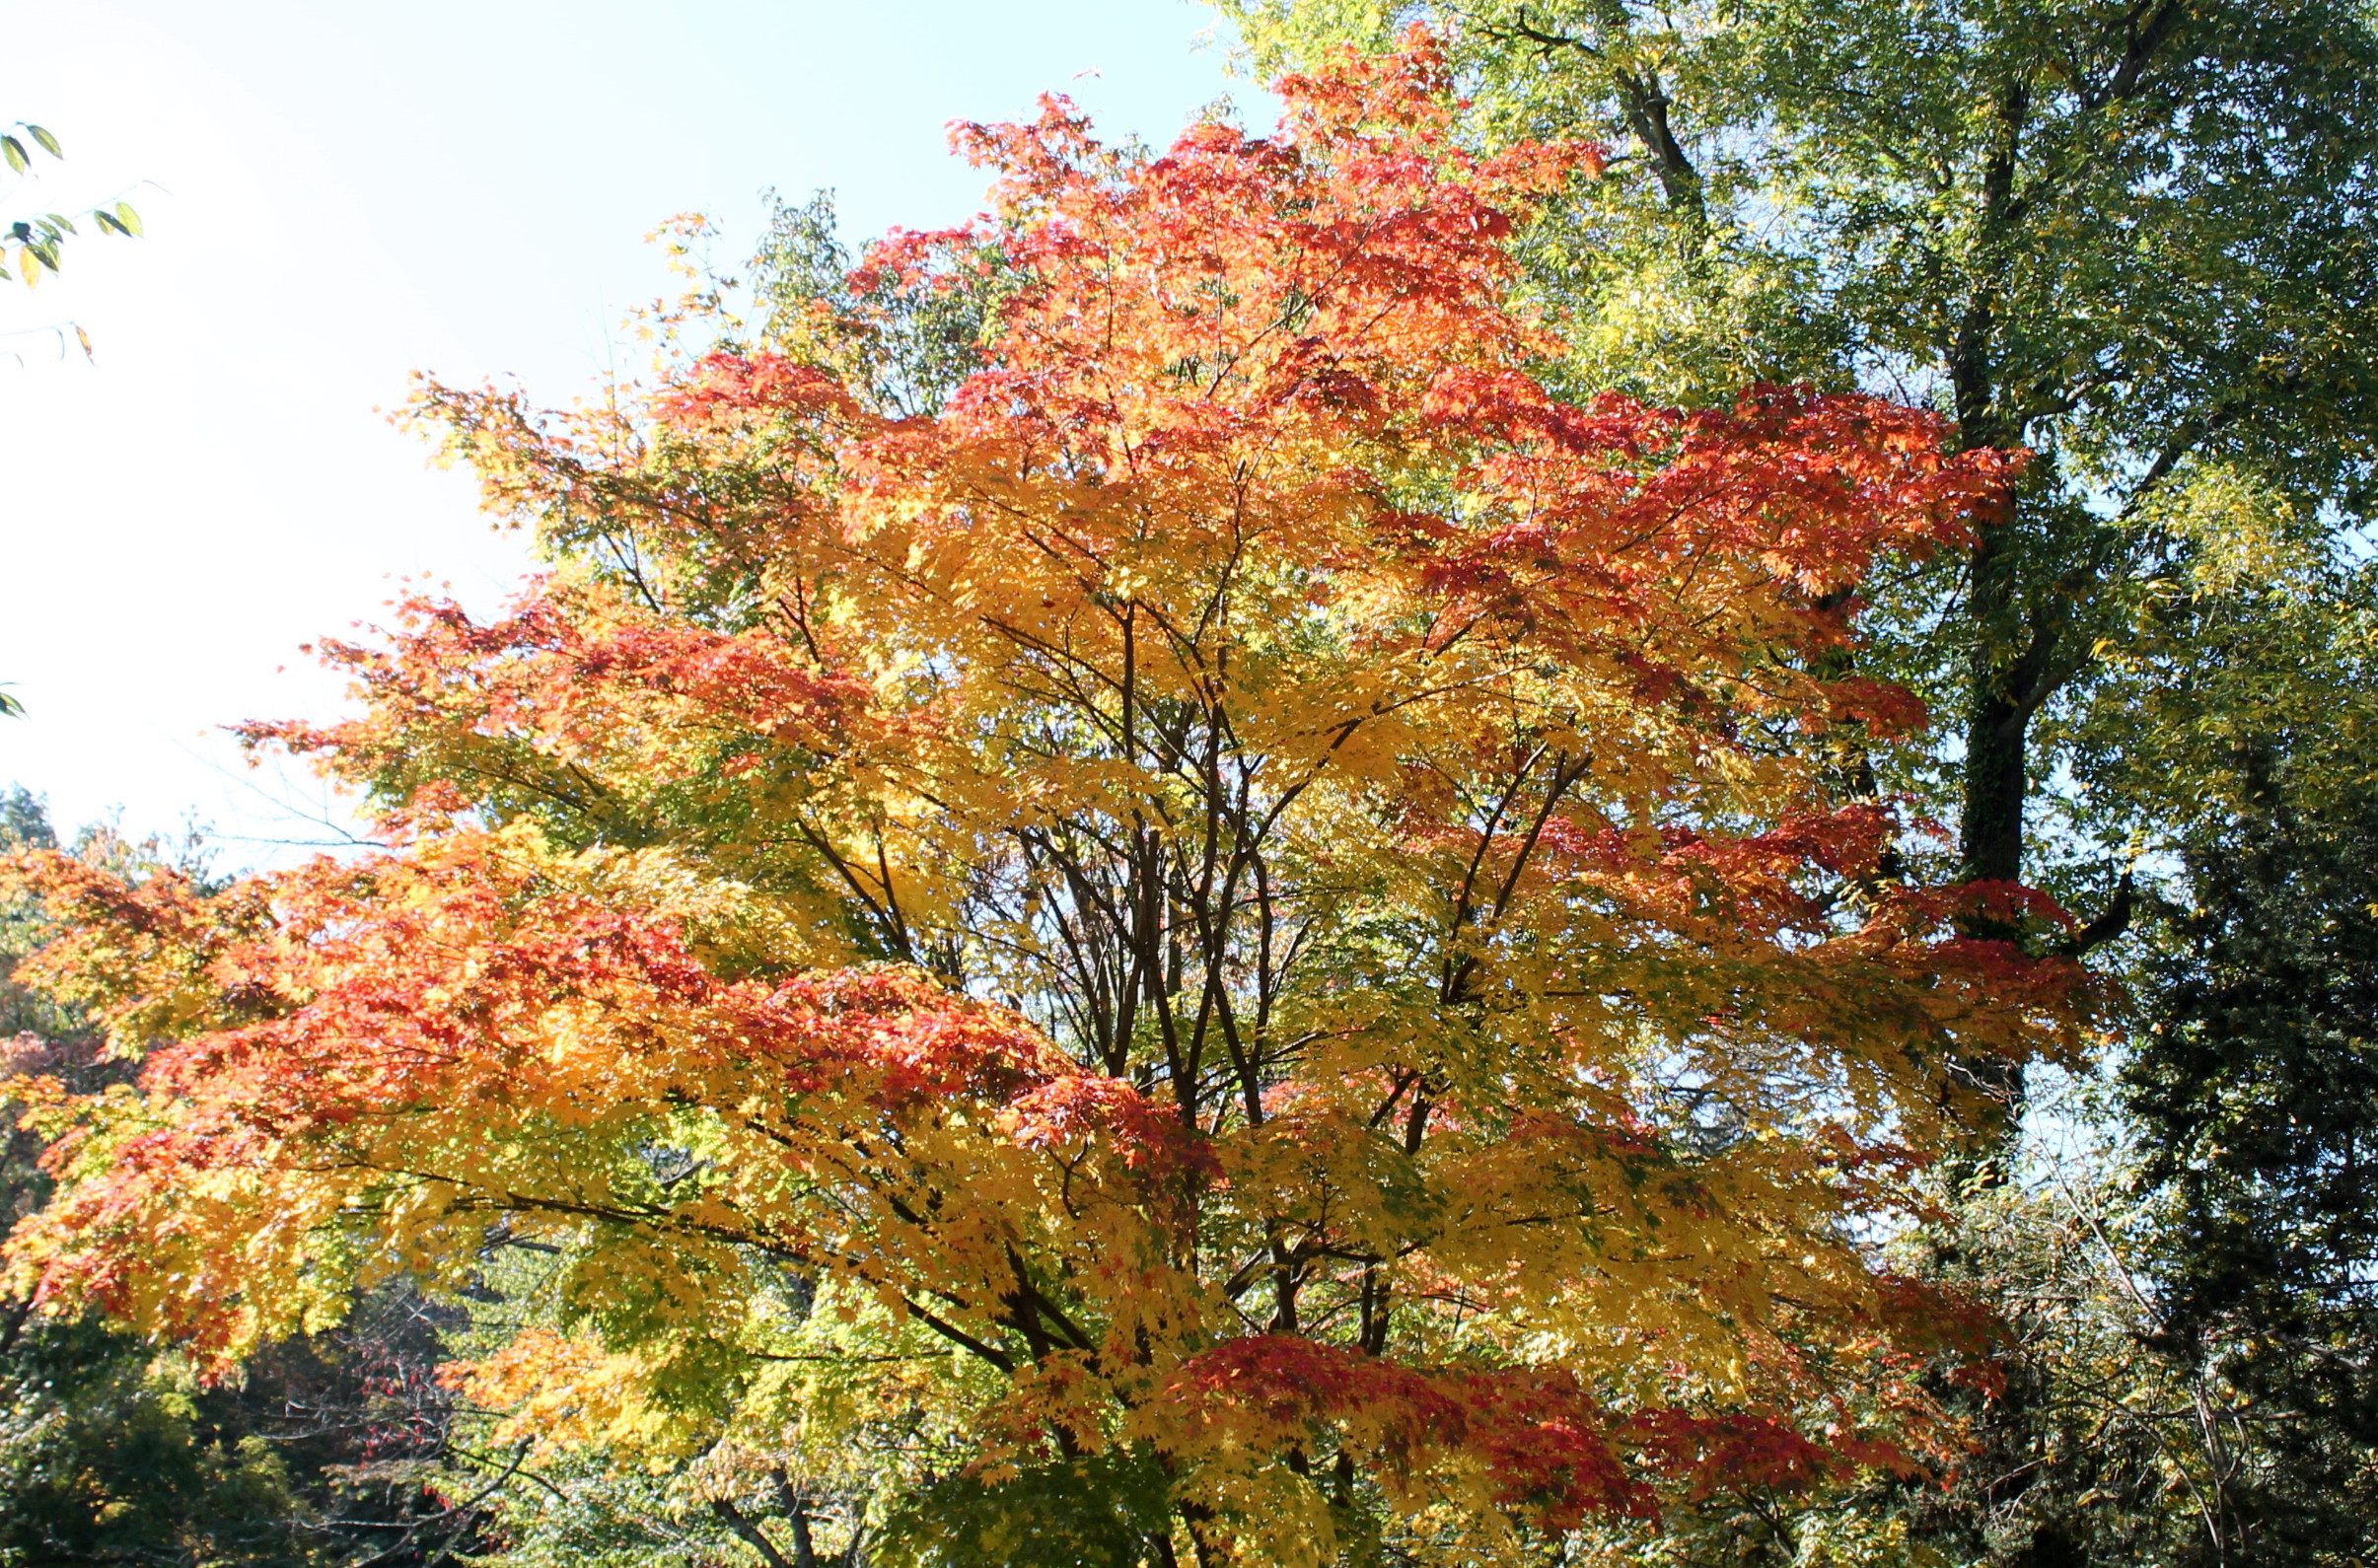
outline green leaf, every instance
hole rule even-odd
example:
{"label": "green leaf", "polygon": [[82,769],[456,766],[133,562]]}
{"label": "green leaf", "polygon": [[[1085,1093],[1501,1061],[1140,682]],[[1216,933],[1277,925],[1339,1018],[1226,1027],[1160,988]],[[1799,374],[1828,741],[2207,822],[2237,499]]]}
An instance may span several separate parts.
{"label": "green leaf", "polygon": [[0,135],[0,155],[4,155],[9,166],[17,172],[24,173],[29,169],[30,161],[24,145],[13,135]]}
{"label": "green leaf", "polygon": [[61,147],[54,135],[39,125],[28,124],[26,128],[30,135],[46,151],[53,157],[62,157]]}
{"label": "green leaf", "polygon": [[136,237],[144,233],[142,222],[135,210],[126,202],[118,201],[113,210],[113,215],[129,234]]}
{"label": "green leaf", "polygon": [[104,209],[95,209],[92,215],[104,233],[109,231],[129,234],[129,230],[110,213]]}

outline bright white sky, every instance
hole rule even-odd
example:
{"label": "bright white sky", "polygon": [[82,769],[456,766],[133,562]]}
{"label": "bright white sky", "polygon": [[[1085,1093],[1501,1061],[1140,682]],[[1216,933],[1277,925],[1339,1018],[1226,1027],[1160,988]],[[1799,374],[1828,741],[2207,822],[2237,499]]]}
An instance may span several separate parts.
{"label": "bright white sky", "polygon": [[[980,177],[946,154],[947,121],[1018,117],[1045,89],[1072,93],[1109,134],[1164,142],[1202,106],[1233,92],[1255,118],[1262,96],[1227,79],[1209,11],[1184,0],[915,0],[894,7],[820,0],[51,0],[12,9],[0,68],[0,120],[32,119],[59,135],[67,158],[0,195],[6,217],[126,195],[147,221],[145,240],[85,237],[37,293],[0,284],[0,672],[31,717],[0,721],[0,778],[46,794],[62,827],[117,810],[135,831],[173,830],[193,813],[222,836],[227,866],[288,859],[279,841],[324,837],[287,805],[338,815],[307,777],[252,773],[216,727],[244,718],[328,715],[342,694],[296,647],[377,616],[399,577],[427,575],[487,609],[530,565],[524,548],[475,516],[469,478],[428,468],[423,447],[385,422],[415,367],[464,383],[516,374],[540,401],[567,402],[612,364],[643,364],[620,320],[671,283],[644,233],[673,213],[703,210],[727,227],[724,260],[746,253],[767,185],[795,198],[833,186],[849,236],[958,221],[979,204]],[[62,321],[88,329],[98,360],[59,350]]]}

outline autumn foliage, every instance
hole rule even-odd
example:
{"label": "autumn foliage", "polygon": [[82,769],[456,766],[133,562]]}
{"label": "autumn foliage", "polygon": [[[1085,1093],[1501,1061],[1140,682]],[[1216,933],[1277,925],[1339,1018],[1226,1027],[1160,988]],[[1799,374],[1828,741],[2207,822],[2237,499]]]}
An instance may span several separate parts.
{"label": "autumn foliage", "polygon": [[[1910,823],[1846,784],[1824,736],[1889,747],[1922,722],[1907,693],[1853,675],[1856,586],[1877,560],[1959,538],[2007,474],[1997,455],[1945,456],[1931,415],[1867,399],[1763,387],[1714,412],[1561,400],[1535,370],[1546,343],[1513,293],[1515,228],[1598,161],[1579,144],[1476,159],[1454,142],[1433,56],[1419,40],[1397,60],[1283,84],[1286,123],[1268,139],[1208,122],[1149,159],[1103,148],[1065,105],[960,140],[998,174],[995,213],[958,233],[896,236],[800,321],[685,360],[659,389],[570,419],[536,417],[510,395],[434,389],[425,400],[504,512],[535,521],[557,564],[500,620],[421,600],[383,640],[324,648],[357,681],[359,718],[252,731],[377,793],[393,847],[231,887],[105,884],[56,859],[19,867],[77,926],[42,962],[144,1058],[138,1089],[47,1102],[60,1195],[13,1244],[51,1300],[87,1301],[219,1357],[336,1315],[356,1284],[400,1273],[456,1287],[505,1245],[558,1247],[548,1319],[458,1377],[540,1441],[637,1455],[727,1451],[820,1477],[872,1444],[917,1497],[954,1472],[980,1495],[1135,1454],[1160,1477],[1159,1559],[1309,1563],[1369,1530],[1461,1562],[1679,1493],[1911,1462],[1940,1434],[1910,1373],[1956,1319],[1861,1245],[1972,1112],[1954,1066],[2063,1049],[2072,968],[1961,933],[1957,916],[2023,891],[1913,886],[1891,872]],[[978,369],[923,413],[852,369],[904,300],[983,300]]]}

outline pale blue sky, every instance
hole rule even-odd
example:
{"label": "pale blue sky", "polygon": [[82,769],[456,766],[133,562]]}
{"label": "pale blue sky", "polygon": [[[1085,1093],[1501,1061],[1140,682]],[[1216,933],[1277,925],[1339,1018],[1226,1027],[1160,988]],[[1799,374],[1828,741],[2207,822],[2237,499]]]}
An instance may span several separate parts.
{"label": "pale blue sky", "polygon": [[[752,236],[763,185],[796,197],[832,186],[852,234],[956,221],[976,207],[981,178],[945,153],[946,121],[1021,115],[1045,89],[1072,93],[1110,133],[1161,141],[1225,93],[1261,117],[1262,95],[1227,78],[1210,12],[1186,0],[927,0],[896,8],[807,0],[718,0],[643,6],[597,1],[52,0],[12,12],[0,74],[0,119],[35,119],[61,136],[68,159],[7,193],[7,215],[127,193],[149,221],[144,241],[87,240],[38,293],[0,285],[0,672],[32,713],[0,724],[0,779],[46,792],[63,824],[121,806],[128,826],[162,829],[193,810],[226,835],[231,860],[278,858],[263,839],[307,835],[252,787],[215,726],[242,718],[329,711],[338,689],[296,655],[297,644],[374,615],[399,576],[426,574],[490,606],[527,563],[516,541],[487,533],[463,478],[426,469],[421,450],[373,410],[400,401],[413,367],[457,381],[511,374],[550,402],[584,392],[607,365],[642,363],[618,321],[669,284],[643,234],[669,214],[700,209],[725,224],[731,260]],[[51,325],[71,319],[92,333],[99,362],[62,361]]]}

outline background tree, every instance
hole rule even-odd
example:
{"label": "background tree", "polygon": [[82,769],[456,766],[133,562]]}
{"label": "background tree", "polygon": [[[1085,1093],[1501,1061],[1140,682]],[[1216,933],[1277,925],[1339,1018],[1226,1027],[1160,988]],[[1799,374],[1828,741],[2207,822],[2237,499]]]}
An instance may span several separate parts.
{"label": "background tree", "polygon": [[[396,849],[212,890],[35,857],[20,871],[64,924],[36,966],[142,1062],[137,1093],[38,1096],[61,1191],[13,1245],[53,1300],[94,1302],[221,1361],[329,1319],[381,1279],[505,1296],[505,1331],[457,1378],[505,1442],[673,1466],[754,1552],[916,1561],[1531,1561],[1586,1523],[1723,1488],[1911,1464],[1943,1441],[1919,1358],[1957,1340],[1957,1305],[1893,1273],[1865,1238],[1913,1201],[1909,1180],[1975,1111],[1953,1064],[2070,1053],[2076,968],[1975,930],[2058,927],[2036,895],[1884,877],[1905,823],[1875,801],[1840,802],[1799,736],[1854,721],[1879,748],[1906,743],[1908,694],[1851,670],[1856,589],[1876,560],[1956,542],[2007,482],[2002,457],[1942,454],[1937,417],[1864,397],[1765,391],[1697,414],[1561,398],[1530,373],[1555,346],[1511,302],[1517,218],[1594,167],[1576,142],[1474,156],[1454,139],[1433,52],[1405,56],[1289,82],[1279,136],[1201,125],[1155,159],[1106,149],[1059,104],[1033,124],[965,133],[1000,174],[995,217],[956,234],[896,236],[836,287],[783,290],[768,337],[680,363],[654,392],[554,420],[495,392],[424,392],[498,509],[536,522],[556,573],[495,623],[425,602],[381,646],[331,645],[365,704],[350,724],[254,728],[377,794]],[[975,311],[980,363],[955,385],[925,370]]]}
{"label": "background tree", "polygon": [[[1285,0],[1231,6],[1259,61],[1313,58],[1349,43],[1372,48],[1411,16],[1442,30],[1476,107],[1469,126],[1486,144],[1554,132],[1609,136],[1615,176],[1535,239],[1539,287],[1568,310],[1579,385],[1623,387],[1659,400],[1708,401],[1745,378],[1858,387],[1942,409],[1970,447],[2034,451],[2015,513],[1931,569],[1871,591],[1894,629],[1884,657],[1962,729],[1940,804],[1956,819],[1967,877],[2054,879],[2066,835],[2026,836],[2026,816],[2052,819],[2060,750],[2032,744],[2042,713],[2087,707],[2100,651],[2137,594],[2173,577],[2172,539],[2151,524],[2157,498],[2208,471],[2244,471],[2310,507],[2359,496],[2378,420],[2369,339],[2378,285],[2371,217],[2378,52],[2366,7],[2351,2],[2249,6],[2187,0],[1932,7],[1796,0],[1683,6],[1578,3],[1407,6]],[[2108,895],[2120,868],[2099,861],[2084,878]]]}
{"label": "background tree", "polygon": [[2365,549],[2332,543],[2322,524],[2250,485],[2231,483],[2171,524],[2190,538],[2191,590],[2147,606],[2116,678],[2144,721],[2122,740],[2084,732],[2084,781],[2107,796],[2152,799],[2171,821],[2180,865],[2154,926],[2140,980],[2144,1027],[2123,1064],[2126,1107],[2140,1131],[2143,1187],[2159,1201],[2149,1267],[2166,1301],[2157,1348],[2235,1390],[2234,1472],[2220,1495],[2224,1514],[2204,1561],[2348,1563],[2364,1550],[2378,1473],[2378,1427],[2371,1423],[2378,1331],[2368,1261],[2378,1249],[2378,1197],[2368,1172],[2378,1113],[2371,1039],[2378,1004],[2378,904],[2373,903],[2378,796],[2371,742],[2378,728],[2378,581]]}
{"label": "background tree", "polygon": [[2214,1562],[2349,1564],[2362,1556],[2378,1489],[2377,1314],[2369,1272],[2378,1247],[2378,1195],[2370,1191],[2369,1147],[2378,1134],[2378,1080],[2371,1035],[2378,994],[2378,918],[2371,914],[2378,816],[2365,798],[2341,821],[2291,810],[2281,797],[2232,841],[2198,850],[2188,867],[2197,906],[2179,913],[2164,957],[2155,1028],[2126,1068],[2134,1111],[2154,1150],[2144,1174],[2166,1196],[2156,1259],[2171,1281],[2166,1345],[2184,1365],[2209,1369],[2234,1388],[2249,1433],[2233,1440],[2236,1469],[2223,1486],[2221,1535],[2199,1557]]}

